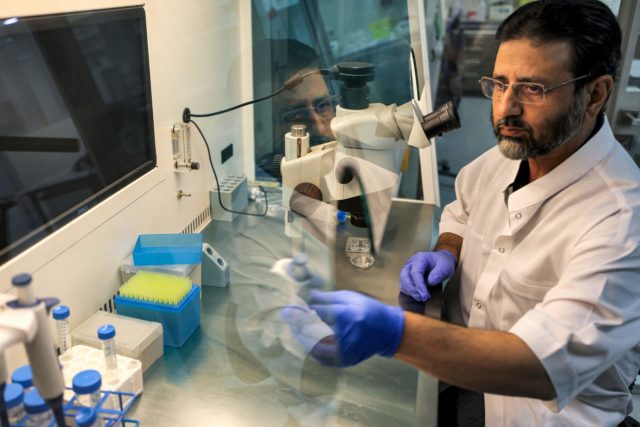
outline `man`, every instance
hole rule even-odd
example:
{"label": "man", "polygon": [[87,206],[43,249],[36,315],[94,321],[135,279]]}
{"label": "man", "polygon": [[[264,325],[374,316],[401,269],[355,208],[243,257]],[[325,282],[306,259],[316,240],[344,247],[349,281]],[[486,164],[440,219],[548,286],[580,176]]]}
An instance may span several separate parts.
{"label": "man", "polygon": [[620,29],[611,11],[598,0],[543,0],[522,6],[501,24],[497,34],[499,47],[492,77],[481,79],[483,93],[492,100],[492,123],[499,144],[462,169],[456,181],[457,200],[444,208],[435,252],[414,254],[401,272],[401,292],[423,301],[428,297],[427,287],[453,276],[446,289],[449,319],[462,327],[402,311],[353,292],[315,293],[309,304],[336,331],[337,346],[320,346],[314,351],[324,358],[333,351],[339,365],[352,365],[374,354],[397,357],[447,383],[484,393],[486,426],[575,425],[615,426],[622,422],[631,410],[629,386],[640,369],[640,172],[623,148],[616,142],[603,111],[613,86],[620,55]]}
{"label": "man", "polygon": [[[278,99],[280,112],[279,116],[282,127],[288,133],[294,124],[305,124],[310,135],[310,145],[312,146],[335,140],[331,127],[331,121],[335,116],[335,107],[337,103],[337,97],[330,94],[329,89],[324,77],[319,73],[311,74],[304,78],[300,85],[289,91],[285,91]],[[306,74],[320,69],[307,66],[299,71],[298,74]]]}
{"label": "man", "polygon": [[256,105],[256,119],[259,124],[256,128],[256,163],[258,167],[257,173],[263,178],[267,179],[271,176],[279,179],[279,170],[273,170],[274,155],[284,155],[284,137],[293,124],[304,124],[310,136],[310,145],[314,146],[335,139],[330,126],[331,120],[335,115],[335,97],[331,95],[328,84],[320,73],[320,57],[312,47],[293,39],[266,39],[255,44],[253,48],[254,62],[262,67],[266,64],[272,65],[266,72],[261,71],[258,75],[257,88],[262,93],[271,93],[281,88],[287,80],[296,75],[307,75],[299,85],[274,97],[271,105],[265,104]]}

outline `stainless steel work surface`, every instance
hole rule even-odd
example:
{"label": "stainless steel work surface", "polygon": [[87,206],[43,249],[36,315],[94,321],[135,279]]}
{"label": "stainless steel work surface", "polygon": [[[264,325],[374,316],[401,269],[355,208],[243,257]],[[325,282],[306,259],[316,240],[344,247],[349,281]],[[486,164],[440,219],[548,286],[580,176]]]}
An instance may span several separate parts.
{"label": "stainless steel work surface", "polygon": [[[376,356],[355,367],[341,369],[321,366],[304,352],[292,337],[278,310],[284,305],[303,301],[282,278],[269,271],[275,261],[291,256],[292,246],[301,246],[284,235],[284,220],[274,217],[237,217],[233,223],[213,222],[203,231],[204,238],[231,266],[231,282],[227,288],[202,286],[201,325],[180,349],[165,347],[163,357],[144,373],[144,391],[129,415],[144,425],[157,426],[173,425],[186,426],[399,426],[430,425],[435,419],[435,410],[416,421],[416,404],[435,409],[437,383],[421,375],[420,388],[416,370],[395,360]],[[392,304],[398,304],[398,274],[407,257],[417,250],[426,250],[431,236],[434,207],[420,203],[397,200],[393,204],[382,245],[371,270],[356,270],[345,257],[343,242],[362,231],[345,226],[329,244],[306,235],[302,245],[310,260],[310,267],[325,278],[325,289],[356,289]],[[416,402],[418,387],[421,395]]]}

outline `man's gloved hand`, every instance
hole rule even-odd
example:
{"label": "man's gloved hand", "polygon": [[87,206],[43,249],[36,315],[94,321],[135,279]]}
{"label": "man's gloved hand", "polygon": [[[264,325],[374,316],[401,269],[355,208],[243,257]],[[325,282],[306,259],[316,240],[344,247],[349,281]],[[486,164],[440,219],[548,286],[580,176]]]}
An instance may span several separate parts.
{"label": "man's gloved hand", "polygon": [[[333,330],[324,322],[319,318],[316,312],[306,306],[300,305],[288,305],[281,309],[281,317],[287,324],[298,346],[285,342],[284,345],[294,354],[299,354],[301,358],[305,358],[309,353],[313,354],[315,346],[320,342],[326,342],[327,339],[332,339],[334,336]],[[302,353],[297,353],[296,350],[301,348]]]}
{"label": "man's gloved hand", "polygon": [[330,326],[335,333],[335,339],[324,339],[317,343],[310,353],[323,364],[342,367],[354,365],[376,354],[389,357],[395,354],[400,344],[404,330],[404,314],[401,308],[389,306],[357,292],[343,290],[334,292],[326,292],[312,291],[310,295],[309,306],[316,311],[320,318]]}
{"label": "man's gloved hand", "polygon": [[[456,259],[449,251],[443,250],[433,252],[418,252],[408,259],[400,274],[400,288],[401,292],[419,301],[426,301],[431,297],[427,289],[427,285],[437,285],[452,275],[455,269]],[[427,283],[425,283],[425,275],[428,274]]]}

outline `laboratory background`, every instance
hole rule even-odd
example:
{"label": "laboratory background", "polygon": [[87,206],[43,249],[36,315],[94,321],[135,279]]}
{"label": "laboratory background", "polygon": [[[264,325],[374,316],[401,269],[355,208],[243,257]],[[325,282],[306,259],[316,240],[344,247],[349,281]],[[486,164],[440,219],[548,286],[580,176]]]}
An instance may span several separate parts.
{"label": "laboratory background", "polygon": [[[460,168],[496,144],[490,121],[491,101],[483,97],[477,80],[491,74],[496,53],[495,34],[501,20],[528,1],[516,0],[149,0],[142,4],[126,0],[0,0],[0,381],[6,382],[5,401],[10,422],[39,418],[42,426],[66,419],[66,425],[319,426],[437,426],[438,381],[397,360],[376,357],[349,369],[325,367],[309,356],[309,348],[328,332],[311,310],[282,315],[281,307],[304,304],[307,288],[356,290],[398,306],[398,274],[409,255],[434,245],[442,206],[455,199],[454,182]],[[607,0],[623,31],[621,70],[606,112],[615,136],[640,165],[640,1]],[[419,311],[439,318],[438,293]],[[161,292],[143,287],[155,280],[168,282]],[[640,420],[640,398],[634,394],[634,417]]]}

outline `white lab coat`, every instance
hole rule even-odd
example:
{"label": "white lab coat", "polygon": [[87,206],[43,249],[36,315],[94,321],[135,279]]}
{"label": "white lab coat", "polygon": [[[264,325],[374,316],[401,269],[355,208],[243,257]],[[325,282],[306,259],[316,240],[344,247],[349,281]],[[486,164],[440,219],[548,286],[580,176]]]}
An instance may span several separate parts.
{"label": "white lab coat", "polygon": [[451,321],[472,327],[512,332],[524,340],[540,360],[552,381],[557,397],[552,402],[485,394],[486,426],[586,426],[615,426],[631,411],[631,401],[628,387],[638,372],[640,362],[640,172],[631,158],[615,140],[606,118],[601,129],[573,155],[545,176],[510,194],[508,188],[515,178],[520,162],[507,159],[494,147],[463,169],[456,180],[456,200],[444,209],[439,232],[450,232],[464,237],[458,270],[450,282],[447,294],[456,296],[447,301]]}

